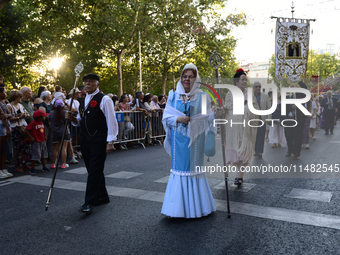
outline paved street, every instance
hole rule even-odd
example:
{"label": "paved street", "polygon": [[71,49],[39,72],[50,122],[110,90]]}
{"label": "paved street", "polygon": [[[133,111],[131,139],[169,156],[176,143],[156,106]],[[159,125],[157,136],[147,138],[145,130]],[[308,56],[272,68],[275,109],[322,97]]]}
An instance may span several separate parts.
{"label": "paved street", "polygon": [[[129,147],[129,151],[116,151],[108,156],[105,170],[107,187],[112,203],[96,207],[91,215],[79,214],[78,209],[83,203],[87,175],[83,162],[58,172],[49,210],[45,212],[45,205],[51,180],[53,174],[38,171],[36,175],[14,173],[14,177],[0,181],[1,202],[1,254],[339,254],[340,246],[340,181],[336,173],[320,175],[316,179],[312,173],[309,178],[273,178],[256,178],[250,174],[245,174],[245,182],[240,189],[230,183],[230,194],[232,217],[228,219],[223,179],[215,175],[208,176],[218,211],[209,216],[199,219],[173,219],[163,216],[160,211],[171,164],[170,158],[159,144],[145,149]],[[334,165],[339,163],[340,129],[337,125],[333,135],[325,136],[323,130],[317,131],[317,141],[310,141],[310,150],[303,149],[300,161],[285,157],[287,147],[272,149],[267,142],[263,159],[254,159],[253,165],[291,165],[323,164]],[[13,166],[9,171],[14,172]]]}

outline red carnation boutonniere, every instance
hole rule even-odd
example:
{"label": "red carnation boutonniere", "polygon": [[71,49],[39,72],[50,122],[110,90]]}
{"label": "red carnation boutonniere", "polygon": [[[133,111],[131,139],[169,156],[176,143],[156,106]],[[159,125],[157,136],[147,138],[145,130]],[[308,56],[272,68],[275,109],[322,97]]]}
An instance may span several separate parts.
{"label": "red carnation boutonniere", "polygon": [[90,102],[90,106],[93,108],[97,106],[97,101],[93,100]]}

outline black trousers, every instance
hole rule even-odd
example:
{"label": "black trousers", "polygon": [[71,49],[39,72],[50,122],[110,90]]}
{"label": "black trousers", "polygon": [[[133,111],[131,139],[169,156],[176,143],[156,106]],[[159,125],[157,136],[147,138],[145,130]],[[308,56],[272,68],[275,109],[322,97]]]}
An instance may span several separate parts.
{"label": "black trousers", "polygon": [[[266,130],[266,125],[265,123],[262,127],[258,127],[257,130],[256,140],[255,147],[255,152],[258,153],[263,153],[264,149],[265,134]],[[259,124],[260,126],[260,123]]]}
{"label": "black trousers", "polygon": [[87,170],[88,174],[86,191],[85,198],[85,204],[90,204],[92,205],[98,202],[99,199],[106,198],[108,195],[105,184],[105,177],[103,172],[104,170],[104,166],[106,158],[106,138],[99,141],[98,140],[94,142],[93,140],[83,136],[81,140],[81,151]]}
{"label": "black trousers", "polygon": [[327,115],[326,113],[324,117],[325,119],[325,132],[327,133],[330,132],[328,131],[333,132],[334,124],[334,115],[335,117],[334,111],[329,111],[328,113],[327,111]]}
{"label": "black trousers", "polygon": [[[300,156],[304,129],[306,118],[301,118],[297,120],[297,126],[293,127],[286,127],[284,128],[285,132],[285,136],[287,141],[288,151],[289,152],[293,153],[296,156]],[[287,121],[285,124],[285,125],[289,125]]]}

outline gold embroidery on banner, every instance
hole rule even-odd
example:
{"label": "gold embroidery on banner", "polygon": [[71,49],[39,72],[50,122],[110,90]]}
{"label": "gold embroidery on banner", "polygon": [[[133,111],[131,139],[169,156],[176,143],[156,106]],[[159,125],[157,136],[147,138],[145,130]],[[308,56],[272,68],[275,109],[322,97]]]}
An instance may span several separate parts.
{"label": "gold embroidery on banner", "polygon": [[291,82],[297,82],[301,80],[301,76],[305,76],[307,67],[308,54],[309,44],[309,23],[301,23],[283,22],[277,21],[276,44],[275,62],[276,68],[275,73],[277,80],[281,81],[286,74],[288,78]]}

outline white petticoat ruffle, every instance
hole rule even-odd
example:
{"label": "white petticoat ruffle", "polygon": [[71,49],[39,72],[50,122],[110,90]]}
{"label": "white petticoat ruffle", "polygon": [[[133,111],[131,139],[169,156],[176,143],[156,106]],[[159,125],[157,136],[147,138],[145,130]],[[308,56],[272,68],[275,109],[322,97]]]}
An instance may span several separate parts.
{"label": "white petticoat ruffle", "polygon": [[167,186],[165,194],[162,208],[161,213],[168,216],[172,217],[185,218],[198,218],[209,215],[211,212],[216,211],[215,204],[207,179],[204,173],[191,176],[180,175],[175,173],[171,172]]}

